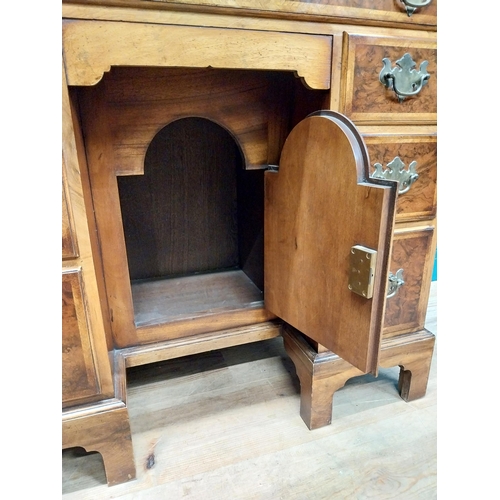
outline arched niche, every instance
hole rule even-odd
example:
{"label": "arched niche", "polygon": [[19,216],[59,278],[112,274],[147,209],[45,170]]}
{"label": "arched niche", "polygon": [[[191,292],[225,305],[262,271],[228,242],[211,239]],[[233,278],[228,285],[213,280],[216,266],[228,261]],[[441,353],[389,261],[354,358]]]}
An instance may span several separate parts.
{"label": "arched niche", "polygon": [[[278,164],[280,150],[293,124],[317,109],[322,109],[326,95],[324,91],[307,91],[291,72],[232,70],[205,68],[185,68],[113,67],[98,84],[92,87],[74,87],[75,91],[83,97],[91,114],[99,113],[107,128],[107,133],[112,141],[113,159],[112,167],[116,175],[134,175],[142,173],[146,151],[155,134],[167,123],[188,116],[202,116],[222,125],[236,137],[242,151],[247,169],[265,168],[268,164]],[[292,97],[297,95],[297,105]]]}
{"label": "arched niche", "polygon": [[143,175],[117,177],[130,278],[136,280],[182,276],[226,270],[240,269],[246,272],[258,287],[262,290],[263,258],[263,171],[245,170],[241,149],[230,132],[214,121],[201,117],[185,117],[167,124],[155,135],[146,151]]}

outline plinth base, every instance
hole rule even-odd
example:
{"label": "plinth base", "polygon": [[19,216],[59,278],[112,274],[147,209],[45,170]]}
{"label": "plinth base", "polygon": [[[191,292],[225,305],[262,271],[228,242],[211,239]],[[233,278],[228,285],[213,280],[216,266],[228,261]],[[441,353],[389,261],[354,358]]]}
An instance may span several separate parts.
{"label": "plinth base", "polygon": [[[300,415],[310,430],[330,425],[332,418],[333,394],[346,384],[346,380],[364,373],[330,351],[318,353],[311,346],[300,332],[285,324],[282,329],[282,334],[286,351],[294,363],[301,388]],[[426,392],[435,341],[435,335],[424,329],[419,331],[382,340],[378,366],[385,368],[400,366],[400,373],[398,387],[401,397],[407,402],[423,397]]]}

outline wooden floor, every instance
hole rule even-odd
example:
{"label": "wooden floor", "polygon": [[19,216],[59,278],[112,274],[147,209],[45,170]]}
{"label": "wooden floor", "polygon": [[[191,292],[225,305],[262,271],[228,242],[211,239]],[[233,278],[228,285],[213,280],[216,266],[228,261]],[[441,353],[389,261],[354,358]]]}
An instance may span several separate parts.
{"label": "wooden floor", "polygon": [[[334,397],[332,425],[309,432],[299,415],[299,387],[293,365],[285,353],[280,337],[262,342],[131,369],[128,373],[128,400],[137,473],[137,480],[111,487],[107,487],[101,456],[95,453],[85,454],[80,450],[64,450],[62,456],[62,497],[67,500],[78,499],[98,500],[115,498],[140,500],[189,498],[202,500],[249,499],[324,500],[337,499],[435,499],[437,489],[437,347],[435,351],[426,397],[407,404],[397,394],[398,368],[381,369],[378,379],[368,375],[351,379]],[[434,281],[429,304],[426,327],[436,335],[437,285]]]}

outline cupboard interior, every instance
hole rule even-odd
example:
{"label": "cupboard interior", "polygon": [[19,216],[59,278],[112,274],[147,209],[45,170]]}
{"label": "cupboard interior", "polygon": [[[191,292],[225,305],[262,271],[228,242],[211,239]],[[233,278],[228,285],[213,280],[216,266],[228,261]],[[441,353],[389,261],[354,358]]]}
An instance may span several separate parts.
{"label": "cupboard interior", "polygon": [[[210,316],[231,311],[263,308],[264,245],[263,236],[264,204],[264,173],[269,165],[278,165],[281,147],[293,126],[310,113],[326,106],[329,91],[309,90],[292,72],[174,68],[141,68],[117,67],[106,74],[98,85],[100,94],[98,101],[106,106],[105,115],[109,121],[116,165],[109,165],[116,173],[136,328]],[[145,151],[141,168],[122,168],[122,164],[133,162],[141,148]],[[138,136],[128,140],[126,128],[135,128]],[[80,98],[84,98],[88,88],[77,87]],[[154,131],[145,142],[145,129]],[[125,159],[124,142],[131,151]]]}
{"label": "cupboard interior", "polygon": [[137,326],[161,323],[219,310],[250,307],[262,307],[263,271],[263,170],[245,170],[242,156],[236,141],[224,128],[205,118],[190,117],[177,120],[167,125],[154,137],[146,153],[144,175],[117,177],[134,306],[134,318]]}

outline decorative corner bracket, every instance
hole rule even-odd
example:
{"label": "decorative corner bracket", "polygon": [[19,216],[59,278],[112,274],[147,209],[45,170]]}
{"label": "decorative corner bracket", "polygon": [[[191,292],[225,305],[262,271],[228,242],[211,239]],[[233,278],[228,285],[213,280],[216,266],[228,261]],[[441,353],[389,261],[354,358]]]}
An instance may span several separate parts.
{"label": "decorative corner bracket", "polygon": [[406,98],[417,95],[428,82],[430,76],[427,72],[428,61],[421,62],[418,72],[416,69],[416,64],[409,53],[405,53],[402,58],[396,61],[396,65],[393,69],[391,62],[388,58],[382,58],[383,67],[379,75],[380,82],[388,89],[394,90],[400,103]]}
{"label": "decorative corner bracket", "polygon": [[387,164],[387,168],[384,171],[382,164],[376,162],[373,166],[375,170],[370,177],[374,178],[398,181],[398,193],[401,194],[408,192],[413,183],[420,177],[416,171],[417,162],[413,161],[410,163],[408,169],[405,169],[405,165],[397,155],[392,161]]}

